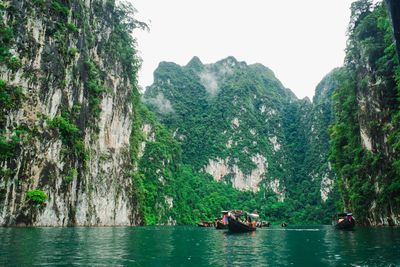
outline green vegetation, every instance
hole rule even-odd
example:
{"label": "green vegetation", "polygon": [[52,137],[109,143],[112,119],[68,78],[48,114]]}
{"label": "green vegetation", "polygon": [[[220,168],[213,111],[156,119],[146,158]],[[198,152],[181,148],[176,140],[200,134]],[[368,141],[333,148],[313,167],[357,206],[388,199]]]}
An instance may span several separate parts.
{"label": "green vegetation", "polygon": [[44,6],[44,5],[46,2],[46,0],[34,0],[32,1],[36,6],[40,7]]}
{"label": "green vegetation", "polygon": [[[373,5],[372,1],[360,0],[353,3],[351,8],[352,14],[348,32],[349,36],[345,65],[337,74],[338,87],[334,94],[335,112],[335,124],[330,128],[331,140],[331,158],[339,178],[339,187],[343,201],[342,207],[353,211],[361,223],[368,224],[368,219],[380,216],[386,216],[389,212],[400,208],[400,183],[399,174],[396,169],[398,165],[398,138],[400,130],[398,122],[399,102],[399,66],[391,27],[384,4],[380,3]],[[377,206],[371,209],[374,202]]]}
{"label": "green vegetation", "polygon": [[34,190],[29,190],[26,194],[27,199],[34,204],[36,204],[40,205],[44,204],[48,197],[46,193],[44,191],[37,189],[32,189]]}
{"label": "green vegetation", "polygon": [[[58,0],[52,0],[51,4],[51,8],[57,13],[61,16],[68,16],[69,14],[69,8],[63,4]],[[38,3],[37,1],[36,3]]]}
{"label": "green vegetation", "polygon": [[274,193],[268,193],[260,192],[256,193],[236,190],[227,184],[221,183],[214,181],[212,177],[207,174],[197,173],[189,166],[183,165],[177,174],[174,186],[176,190],[170,192],[174,200],[174,206],[171,211],[170,216],[176,219],[178,224],[194,224],[202,220],[212,220],[220,216],[221,210],[232,209],[243,209],[249,211],[253,211],[257,209],[262,219],[277,223],[285,221],[295,224],[328,223],[330,218],[322,218],[326,211],[322,208],[317,208],[312,206],[306,205],[298,201],[292,201],[278,202]]}
{"label": "green vegetation", "polygon": [[[21,106],[25,98],[22,87],[7,84],[5,80],[0,80],[0,107],[1,105],[0,114],[0,161],[9,161],[14,159],[19,151],[20,142],[20,138],[23,132],[18,129],[19,126],[7,133],[6,126],[6,116],[12,111],[18,110]],[[2,3],[0,9],[0,66],[4,66],[8,69],[14,72],[21,68],[22,64],[19,58],[13,55],[10,51],[11,46],[14,44],[14,29],[5,24],[4,18],[4,14],[7,9]],[[12,171],[3,167],[0,171],[1,176],[7,177]]]}
{"label": "green vegetation", "polygon": [[1,135],[0,136],[0,153],[1,151],[0,157],[0,161],[4,161],[6,160],[15,158],[17,151],[18,148],[21,140],[20,137],[23,132],[19,131],[15,131],[15,132],[11,137],[9,141],[5,136]]}
{"label": "green vegetation", "polygon": [[0,124],[2,121],[2,119],[8,111],[17,109],[21,106],[23,99],[24,101],[24,96],[23,89],[19,86],[9,86],[5,81],[1,80],[0,81],[0,104],[2,108],[0,111]]}
{"label": "green vegetation", "polygon": [[16,128],[11,137],[6,137],[5,126],[5,120],[6,116],[9,112],[13,110],[17,110],[21,105],[24,98],[24,94],[22,88],[17,86],[10,86],[4,81],[0,79],[0,106],[2,107],[0,110],[0,161],[8,160],[14,158],[17,152],[20,142],[20,136],[25,132]]}
{"label": "green vegetation", "polygon": [[73,180],[73,179],[77,177],[78,173],[77,169],[74,168],[70,170],[68,174],[69,175],[64,176],[64,181],[68,183],[72,182]]}
{"label": "green vegetation", "polygon": [[57,129],[60,134],[60,138],[63,144],[70,149],[68,150],[73,153],[71,155],[78,159],[83,160],[84,164],[89,159],[89,155],[85,148],[85,146],[81,130],[75,125],[74,120],[74,115],[67,111],[64,111],[60,116],[56,116],[51,120],[47,120],[48,127],[52,129]]}
{"label": "green vegetation", "polygon": [[106,90],[103,86],[103,84],[104,74],[100,72],[98,68],[94,62],[90,60],[85,61],[85,65],[87,69],[88,75],[88,79],[86,83],[86,87],[89,93],[89,106],[91,110],[91,113],[94,118],[98,118],[99,115],[101,111],[101,106],[100,108],[101,100],[101,96]]}
{"label": "green vegetation", "polygon": [[[171,218],[176,218],[178,223],[193,223],[203,217],[210,219],[218,215],[221,209],[239,208],[258,209],[264,218],[273,221],[285,220],[291,223],[329,223],[331,216],[335,211],[337,193],[333,187],[326,203],[321,199],[320,184],[323,178],[333,180],[334,176],[328,165],[328,144],[329,136],[326,130],[332,121],[330,96],[335,87],[332,80],[326,82],[330,92],[322,92],[320,97],[313,106],[309,100],[299,100],[277,80],[271,70],[259,64],[249,66],[230,57],[213,64],[203,65],[198,58],[194,58],[184,67],[171,63],[161,62],[155,73],[155,82],[145,93],[145,103],[174,134],[176,140],[181,142],[183,164],[175,171],[171,171],[173,177],[172,182],[179,181],[179,186],[175,187],[178,194],[168,193],[174,201]],[[259,187],[258,193],[233,189],[231,185],[234,174],[230,173],[219,182],[213,181],[209,175],[202,173],[209,160],[225,159],[230,168],[237,167],[247,176],[257,167],[253,159],[256,155],[261,155],[267,160],[268,168]],[[285,193],[285,200],[280,202],[276,194],[272,191],[270,182],[278,180]],[[180,213],[186,214],[187,218],[179,217]],[[154,196],[161,197],[159,192],[155,192]],[[155,189],[163,186],[155,183]],[[312,127],[316,132],[309,132]],[[191,209],[195,214],[188,214]]]}
{"label": "green vegetation", "polygon": [[79,31],[76,25],[72,23],[67,23],[66,26],[66,28],[70,31],[74,33],[78,33]]}
{"label": "green vegetation", "polygon": [[78,49],[74,47],[73,47],[69,49],[68,48],[68,52],[69,56],[74,57],[75,57],[76,53],[77,55]]}
{"label": "green vegetation", "polygon": [[21,68],[22,64],[18,57],[14,56],[10,57],[7,63],[8,68],[12,70],[12,71],[16,71]]}
{"label": "green vegetation", "polygon": [[[112,13],[112,30],[108,41],[105,45],[105,57],[112,62],[117,61],[122,67],[122,76],[129,78],[132,85],[137,86],[136,77],[141,62],[137,55],[136,48],[136,42],[132,35],[133,30],[138,28],[141,29],[148,29],[148,26],[144,23],[135,19],[134,17],[135,9],[132,5],[127,2],[122,2],[117,5],[116,6],[112,0],[108,1],[106,6],[108,11]],[[102,7],[99,9],[101,13]],[[136,86],[134,92],[137,90]]]}
{"label": "green vegetation", "polygon": [[9,51],[10,48],[13,43],[14,39],[14,30],[10,27],[6,26],[3,19],[5,9],[4,7],[0,9],[0,64],[2,64],[7,63],[12,55]]}

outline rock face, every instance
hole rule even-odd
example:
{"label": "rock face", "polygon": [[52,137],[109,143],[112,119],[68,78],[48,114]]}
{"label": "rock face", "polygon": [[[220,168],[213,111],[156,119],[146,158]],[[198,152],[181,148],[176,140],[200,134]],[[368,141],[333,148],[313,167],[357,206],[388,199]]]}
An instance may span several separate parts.
{"label": "rock face", "polygon": [[283,86],[270,69],[260,64],[248,65],[231,57],[224,59],[213,64],[204,64],[195,56],[186,66],[180,66],[174,63],[161,62],[154,74],[154,84],[147,88],[144,97],[145,103],[174,134],[175,139],[182,143],[183,162],[211,175],[217,181],[229,184],[240,190],[271,193],[279,201],[302,199],[316,203],[323,203],[328,199],[333,186],[335,176],[328,167],[329,138],[327,128],[332,119],[330,98],[335,87],[328,78],[318,86],[314,105],[309,99],[299,100],[291,91]]}
{"label": "rock face", "polygon": [[[351,6],[352,14],[347,45],[345,66],[337,74],[338,87],[334,94],[335,118],[335,123],[331,130],[331,156],[334,168],[338,176],[343,209],[353,211],[359,223],[370,225],[392,225],[400,223],[400,211],[399,198],[400,188],[399,149],[398,151],[400,133],[398,108],[399,104],[398,98],[399,86],[398,58],[391,25],[384,2],[373,5],[372,1],[357,1]],[[396,8],[398,1],[386,1],[391,4],[391,8]],[[393,26],[397,16],[393,10]],[[399,28],[394,28],[395,36]]]}
{"label": "rock face", "polygon": [[[1,157],[0,200],[0,225],[66,226],[71,225],[126,225],[139,224],[141,220],[134,197],[131,174],[134,167],[131,154],[132,143],[130,139],[134,130],[131,123],[135,118],[135,107],[133,99],[138,95],[135,80],[138,62],[130,42],[129,30],[121,20],[129,10],[115,7],[113,1],[2,1],[0,25],[8,35],[2,38],[2,49],[6,50],[2,55],[0,78],[2,94],[10,97],[14,104],[6,106],[0,115],[1,143],[3,151],[9,152]],[[26,196],[30,190],[41,190],[49,197],[44,205]],[[124,51],[123,57],[118,55]]]}
{"label": "rock face", "polygon": [[261,154],[257,154],[251,158],[252,162],[257,166],[248,175],[244,174],[237,165],[229,166],[228,163],[230,161],[229,158],[223,160],[218,158],[216,161],[210,159],[209,163],[204,167],[204,171],[214,177],[215,181],[220,181],[224,177],[228,175],[232,175],[232,180],[231,180],[233,187],[234,187],[240,190],[250,190],[254,192],[260,191],[259,185],[267,171],[267,163],[265,158]]}
{"label": "rock face", "polygon": [[336,176],[328,159],[329,151],[329,128],[334,121],[334,108],[332,98],[333,95],[338,86],[337,75],[338,69],[335,69],[328,74],[327,74],[317,86],[313,100],[313,106],[311,111],[309,114],[310,118],[304,120],[309,123],[306,127],[308,130],[307,137],[308,149],[305,158],[306,174],[312,177],[313,182],[319,183],[319,191],[321,199],[325,203],[328,199],[330,194],[334,188]]}

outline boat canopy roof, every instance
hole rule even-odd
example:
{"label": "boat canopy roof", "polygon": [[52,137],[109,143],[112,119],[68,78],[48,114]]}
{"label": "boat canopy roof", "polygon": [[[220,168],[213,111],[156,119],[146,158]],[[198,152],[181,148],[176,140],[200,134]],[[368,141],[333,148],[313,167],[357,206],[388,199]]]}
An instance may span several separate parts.
{"label": "boat canopy roof", "polygon": [[251,213],[241,210],[230,210],[232,211],[228,211],[232,214],[239,217],[242,216],[246,215],[253,218],[259,218],[259,214],[255,213]]}
{"label": "boat canopy roof", "polygon": [[254,213],[248,213],[247,215],[253,218],[259,218],[259,215]]}

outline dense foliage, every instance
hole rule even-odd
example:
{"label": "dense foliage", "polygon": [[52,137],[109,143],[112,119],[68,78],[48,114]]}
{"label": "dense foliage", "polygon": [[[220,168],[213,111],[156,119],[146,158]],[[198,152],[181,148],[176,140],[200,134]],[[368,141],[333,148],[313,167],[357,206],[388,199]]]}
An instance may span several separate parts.
{"label": "dense foliage", "polygon": [[[155,83],[146,90],[145,103],[170,130],[174,136],[182,145],[182,160],[184,164],[184,173],[181,169],[176,180],[180,180],[180,175],[185,175],[185,183],[181,182],[180,191],[191,191],[191,183],[198,183],[196,191],[191,194],[181,194],[178,199],[184,202],[178,207],[186,212],[193,209],[201,216],[210,217],[217,216],[220,209],[228,209],[232,207],[258,209],[264,218],[275,221],[284,220],[296,223],[328,223],[335,208],[336,194],[331,194],[325,203],[321,198],[321,180],[326,179],[333,180],[334,176],[328,165],[328,125],[332,121],[330,96],[334,87],[329,81],[320,86],[325,95],[317,99],[315,107],[309,100],[298,100],[290,90],[283,87],[271,70],[259,64],[247,65],[231,57],[209,65],[204,65],[195,56],[186,66],[182,67],[173,63],[161,62],[155,73]],[[229,167],[236,166],[244,174],[250,175],[252,171],[258,168],[253,159],[258,155],[267,158],[267,170],[262,178],[258,192],[240,191],[232,188],[235,173],[227,173],[220,182],[213,181],[209,175],[203,172],[210,160],[225,159]],[[271,184],[277,181],[285,196],[284,202],[272,189]],[[184,198],[187,196],[199,196],[196,201]],[[226,198],[231,205],[226,206]],[[329,187],[327,194],[334,189]],[[316,132],[309,132],[312,127]]]}
{"label": "dense foliage", "polygon": [[331,136],[331,158],[339,178],[339,186],[343,201],[342,207],[355,213],[360,222],[367,224],[379,222],[384,223],[390,214],[400,207],[400,173],[398,168],[399,164],[399,109],[398,94],[400,78],[399,65],[391,25],[388,18],[385,5],[381,3],[374,5],[370,0],[360,0],[353,3],[351,7],[352,14],[348,32],[349,39],[347,45],[345,66],[337,73],[338,87],[334,95],[336,122],[330,130]]}
{"label": "dense foliage", "polygon": [[29,190],[26,194],[27,199],[30,201],[34,204],[44,204],[48,197],[46,193],[41,190],[37,189],[32,189],[34,190]]}

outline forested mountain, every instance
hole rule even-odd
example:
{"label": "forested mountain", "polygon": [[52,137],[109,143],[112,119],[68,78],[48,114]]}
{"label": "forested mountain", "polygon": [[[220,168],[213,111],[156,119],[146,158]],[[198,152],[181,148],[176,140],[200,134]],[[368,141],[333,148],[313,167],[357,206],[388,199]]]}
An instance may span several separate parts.
{"label": "forested mountain", "polygon": [[[330,99],[335,83],[329,74],[318,87],[314,105],[309,99],[299,100],[290,90],[284,87],[271,70],[260,64],[248,65],[231,57],[224,59],[213,64],[204,64],[195,56],[186,66],[180,66],[174,63],[162,62],[154,73],[154,83],[146,91],[144,98],[146,104],[173,133],[175,139],[182,144],[182,161],[196,171],[210,174],[215,180],[243,191],[253,191],[263,197],[254,199],[259,206],[273,214],[281,216],[285,214],[294,221],[320,221],[324,218],[329,220],[328,211],[332,212],[334,200],[329,199],[334,183],[334,175],[328,162],[329,140],[327,129],[332,120],[332,107]],[[272,206],[277,211],[270,211]]]}
{"label": "forested mountain", "polygon": [[[399,85],[400,79],[399,62],[393,35],[393,29],[387,14],[387,9],[383,3],[374,4],[367,0],[360,0],[353,3],[351,7],[352,14],[348,32],[349,38],[347,46],[345,64],[338,74],[338,87],[334,94],[335,116],[335,125],[330,129],[331,135],[331,158],[340,182],[340,190],[344,209],[352,210],[362,224],[399,224],[400,191],[399,132]],[[397,20],[393,25],[399,25]]]}

